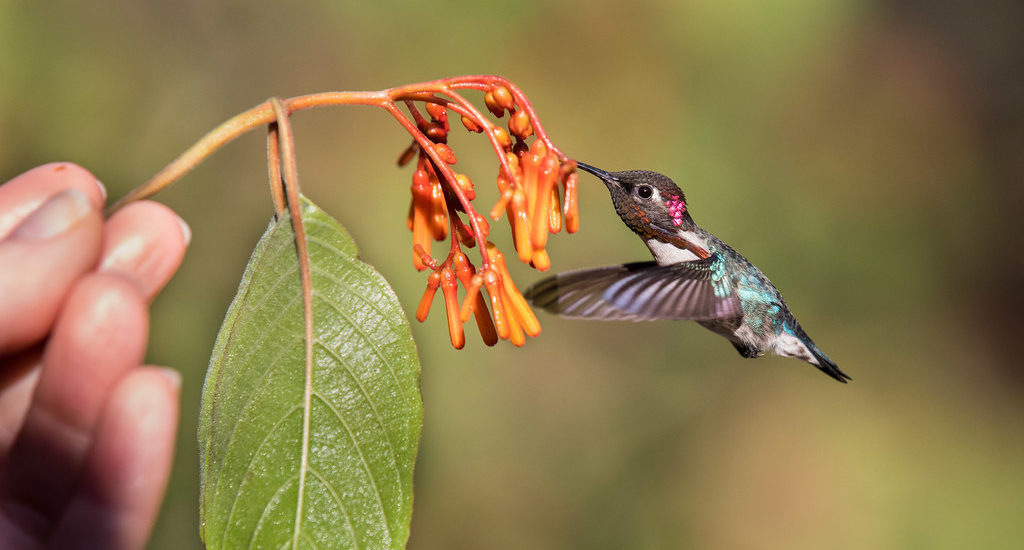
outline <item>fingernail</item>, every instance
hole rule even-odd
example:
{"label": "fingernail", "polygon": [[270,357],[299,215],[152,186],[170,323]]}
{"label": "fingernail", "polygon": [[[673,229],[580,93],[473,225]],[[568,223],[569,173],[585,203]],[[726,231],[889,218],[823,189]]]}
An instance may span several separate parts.
{"label": "fingernail", "polygon": [[100,180],[96,179],[95,182],[99,189],[101,193],[104,203],[105,203],[108,197],[108,193],[106,188],[105,186]]}
{"label": "fingernail", "polygon": [[190,243],[192,235],[191,229],[187,223],[180,217],[175,216],[179,225],[183,236],[184,242],[186,246]]}
{"label": "fingernail", "polygon": [[92,210],[87,195],[75,189],[68,189],[51,197],[17,227],[11,234],[11,238],[27,240],[40,240],[54,237],[67,231]]}
{"label": "fingernail", "polygon": [[171,385],[176,391],[180,389],[182,380],[180,372],[174,369],[163,367],[158,369],[161,375],[164,376]]}

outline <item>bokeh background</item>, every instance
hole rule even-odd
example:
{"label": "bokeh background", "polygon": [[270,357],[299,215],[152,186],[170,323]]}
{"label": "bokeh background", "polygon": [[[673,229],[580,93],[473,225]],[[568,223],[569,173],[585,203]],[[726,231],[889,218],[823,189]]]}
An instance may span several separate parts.
{"label": "bokeh background", "polygon": [[[381,88],[457,74],[499,73],[527,92],[551,136],[568,154],[607,169],[649,168],[669,174],[685,188],[695,220],[740,250],[772,277],[809,333],[855,380],[844,387],[795,359],[742,360],[727,342],[691,323],[619,324],[572,322],[541,315],[544,333],[524,348],[486,348],[473,337],[461,353],[450,348],[441,312],[413,328],[422,358],[425,423],[417,473],[411,549],[912,548],[1018,548],[1024,545],[1024,376],[1021,366],[1023,249],[1018,220],[1024,197],[1024,10],[1019,2],[946,0],[612,1],[486,3],[307,0],[260,5],[248,1],[0,2],[0,180],[47,161],[74,160],[95,172],[116,197],[143,181],[214,125],[272,95]],[[198,549],[196,420],[201,384],[213,340],[251,249],[270,217],[261,131],[228,146],[160,197],[190,222],[195,236],[184,267],[154,306],[149,361],[179,367],[184,374],[183,417],[173,480],[150,547],[157,549]],[[299,113],[294,119],[304,191],[351,230],[366,258],[386,276],[411,312],[426,280],[411,268],[405,219],[410,173],[393,165],[408,138],[384,112],[353,107]],[[554,270],[642,260],[648,252],[618,221],[602,185],[584,177],[580,234],[553,238]],[[490,205],[495,167],[481,141],[456,131],[453,148]],[[521,287],[541,277],[524,266],[516,266]]]}

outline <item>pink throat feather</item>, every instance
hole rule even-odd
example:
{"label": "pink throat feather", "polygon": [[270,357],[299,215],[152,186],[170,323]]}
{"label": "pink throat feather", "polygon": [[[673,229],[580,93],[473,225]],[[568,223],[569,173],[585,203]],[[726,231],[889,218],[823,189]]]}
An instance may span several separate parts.
{"label": "pink throat feather", "polygon": [[665,203],[669,210],[669,213],[673,220],[673,224],[676,226],[681,226],[683,222],[683,213],[685,212],[686,208],[685,202],[677,195],[673,195],[670,200]]}

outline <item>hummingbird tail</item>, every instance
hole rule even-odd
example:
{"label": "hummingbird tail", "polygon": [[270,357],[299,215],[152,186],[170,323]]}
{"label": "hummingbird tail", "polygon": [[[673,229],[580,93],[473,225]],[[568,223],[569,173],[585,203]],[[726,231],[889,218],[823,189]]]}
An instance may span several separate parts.
{"label": "hummingbird tail", "polygon": [[834,361],[833,361],[812,343],[807,346],[816,361],[815,366],[821,371],[842,383],[846,383],[853,378],[841,371]]}

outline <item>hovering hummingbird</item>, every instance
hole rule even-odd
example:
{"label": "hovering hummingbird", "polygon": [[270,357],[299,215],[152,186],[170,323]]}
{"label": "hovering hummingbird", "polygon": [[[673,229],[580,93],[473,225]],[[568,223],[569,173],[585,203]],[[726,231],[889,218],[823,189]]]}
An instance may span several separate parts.
{"label": "hovering hummingbird", "polygon": [[578,167],[600,178],[609,190],[617,213],[629,228],[643,240],[656,260],[652,261],[571,271],[542,280],[527,290],[525,296],[535,305],[565,317],[601,320],[694,320],[706,328],[727,338],[744,358],[756,358],[770,351],[780,356],[801,358],[844,384],[850,378],[814,344],[791,313],[777,289],[761,271],[728,245],[696,224],[691,218],[683,192],[670,178],[655,172],[642,170],[607,172],[580,162]]}

